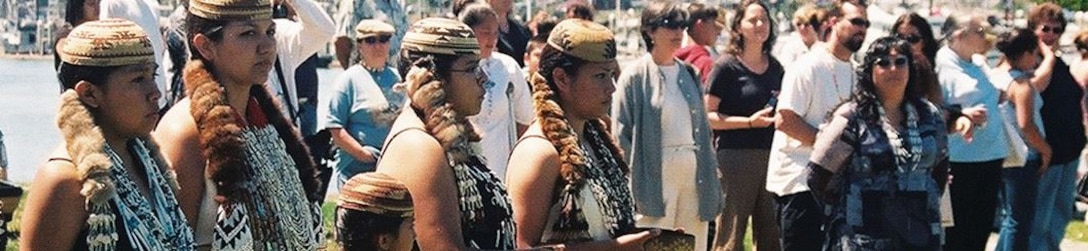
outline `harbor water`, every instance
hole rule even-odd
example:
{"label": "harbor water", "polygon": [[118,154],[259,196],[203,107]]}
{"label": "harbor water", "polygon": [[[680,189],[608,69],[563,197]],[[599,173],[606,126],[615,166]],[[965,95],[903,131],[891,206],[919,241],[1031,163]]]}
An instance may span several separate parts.
{"label": "harbor water", "polygon": [[[0,58],[0,126],[9,159],[9,179],[17,183],[30,184],[38,166],[45,162],[47,155],[62,141],[56,126],[56,112],[60,89],[51,58],[26,60],[6,58]],[[320,84],[318,119],[319,123],[327,112],[327,98],[330,93],[330,86],[334,79],[342,70],[338,69],[318,69]]]}

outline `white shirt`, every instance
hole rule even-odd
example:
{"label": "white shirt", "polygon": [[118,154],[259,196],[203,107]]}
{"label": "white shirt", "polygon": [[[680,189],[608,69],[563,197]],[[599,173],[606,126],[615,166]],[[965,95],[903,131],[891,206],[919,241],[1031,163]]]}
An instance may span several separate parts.
{"label": "white shirt", "polygon": [[663,93],[661,109],[662,118],[661,121],[662,131],[661,140],[663,149],[670,149],[680,147],[695,148],[695,142],[690,129],[693,127],[689,111],[689,107],[681,90],[678,82],[680,68],[678,62],[668,66],[658,66],[665,80],[663,87]]}
{"label": "white shirt", "polygon": [[[828,114],[840,104],[849,98],[856,82],[853,65],[848,61],[839,60],[825,47],[818,47],[804,56],[785,72],[777,106],[777,110],[790,110],[801,116],[805,123],[818,128],[824,123]],[[812,149],[812,145],[802,145],[800,141],[790,137],[781,131],[776,131],[771,148],[766,189],[780,196],[808,191],[807,180],[807,166]]]}
{"label": "white shirt", "polygon": [[169,92],[166,76],[166,67],[162,67],[164,60],[164,54],[166,50],[165,40],[159,27],[159,15],[158,13],[159,5],[157,1],[149,0],[100,0],[100,6],[99,19],[116,18],[128,20],[137,24],[146,33],[151,42],[154,52],[155,62],[161,66],[156,69],[156,74],[155,81],[162,96],[158,101],[160,108],[165,106],[168,101],[165,98]]}
{"label": "white shirt", "polygon": [[510,56],[497,52],[493,52],[491,57],[481,61],[481,66],[488,75],[489,83],[485,84],[485,96],[479,113],[468,118],[482,138],[481,142],[482,154],[489,169],[497,175],[501,180],[505,180],[505,174],[507,163],[517,136],[517,124],[527,125],[531,123],[534,118],[532,103],[528,85],[525,76],[517,62]]}
{"label": "white shirt", "polygon": [[777,60],[782,64],[785,69],[789,69],[791,65],[801,58],[806,54],[814,49],[804,43],[799,35],[789,36],[787,43],[782,43],[783,45],[777,47],[773,54],[774,54]]}
{"label": "white shirt", "polygon": [[[277,51],[285,83],[281,85],[275,66],[269,73],[267,87],[272,94],[278,97],[282,105],[284,116],[293,121],[298,122],[291,114],[297,115],[299,104],[295,71],[305,60],[325,47],[326,43],[332,39],[336,31],[332,20],[326,12],[312,0],[295,0],[292,5],[297,13],[297,22],[286,19],[273,19],[276,25],[276,33]],[[287,94],[282,90],[284,85],[288,88]],[[289,113],[286,109],[295,109]]]}

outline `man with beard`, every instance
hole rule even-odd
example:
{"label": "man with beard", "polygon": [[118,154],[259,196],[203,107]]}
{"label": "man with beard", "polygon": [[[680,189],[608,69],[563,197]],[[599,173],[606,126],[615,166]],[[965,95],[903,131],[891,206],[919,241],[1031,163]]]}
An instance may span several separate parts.
{"label": "man with beard", "polygon": [[859,50],[864,40],[869,23],[864,5],[854,0],[841,0],[829,9],[831,33],[826,43],[814,48],[785,72],[777,105],[779,118],[776,122],[776,130],[771,148],[766,189],[776,195],[783,250],[818,250],[825,242],[825,234],[820,230],[824,218],[822,209],[811,193],[806,181],[808,173],[806,168],[818,128],[832,110],[850,96],[855,85],[854,68],[850,60],[853,53]]}

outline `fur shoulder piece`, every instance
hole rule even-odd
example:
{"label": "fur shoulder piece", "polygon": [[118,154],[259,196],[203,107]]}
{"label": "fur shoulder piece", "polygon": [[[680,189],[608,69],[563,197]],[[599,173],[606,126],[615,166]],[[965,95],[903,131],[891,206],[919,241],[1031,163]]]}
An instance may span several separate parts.
{"label": "fur shoulder piece", "polygon": [[87,205],[105,202],[115,194],[115,185],[110,176],[110,169],[113,164],[104,150],[106,144],[102,131],[95,122],[93,116],[79,99],[77,93],[73,90],[68,90],[62,94],[57,119],[57,125],[66,143],[66,149],[72,161],[76,165],[77,174],[82,181],[82,187],[80,192],[86,199]]}
{"label": "fur shoulder piece", "polygon": [[[184,73],[186,92],[191,102],[191,114],[196,123],[203,155],[208,163],[204,175],[215,184],[220,195],[226,199],[223,203],[232,203],[241,200],[248,200],[242,186],[243,181],[247,179],[246,168],[245,144],[242,134],[243,126],[234,116],[234,109],[228,104],[226,91],[207,69],[204,62],[200,60],[194,60],[187,63]],[[306,193],[311,202],[320,200],[321,195],[317,194],[318,181],[316,179],[314,164],[299,134],[283,116],[279,109],[279,103],[272,99],[263,85],[254,85],[250,91],[271,123],[275,127],[297,167],[300,178]]]}
{"label": "fur shoulder piece", "polygon": [[[58,113],[57,124],[66,144],[66,149],[77,169],[77,174],[82,181],[81,193],[86,199],[86,204],[104,203],[116,193],[115,184],[110,177],[110,169],[114,164],[110,159],[105,151],[106,143],[102,132],[95,122],[92,114],[85,107],[74,90],[69,90],[62,94]],[[154,162],[160,170],[154,171],[167,171],[168,174],[166,178],[175,192],[179,189],[173,171],[169,170],[157,144],[149,137],[145,136],[139,138],[147,148]]]}

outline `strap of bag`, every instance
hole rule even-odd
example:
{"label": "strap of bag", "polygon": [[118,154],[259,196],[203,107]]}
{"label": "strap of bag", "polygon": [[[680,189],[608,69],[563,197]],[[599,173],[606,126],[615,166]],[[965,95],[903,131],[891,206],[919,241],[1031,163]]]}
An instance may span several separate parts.
{"label": "strap of bag", "polygon": [[289,113],[291,123],[297,126],[297,122],[299,118],[293,103],[291,101],[288,87],[286,83],[280,58],[277,56],[275,64],[275,70],[278,81],[284,96],[283,102],[288,110],[288,115]]}

